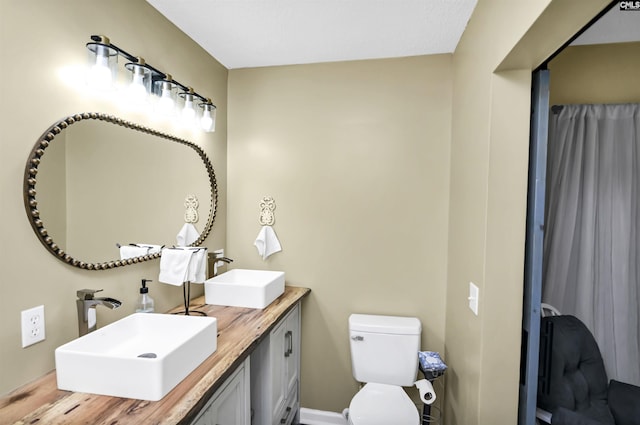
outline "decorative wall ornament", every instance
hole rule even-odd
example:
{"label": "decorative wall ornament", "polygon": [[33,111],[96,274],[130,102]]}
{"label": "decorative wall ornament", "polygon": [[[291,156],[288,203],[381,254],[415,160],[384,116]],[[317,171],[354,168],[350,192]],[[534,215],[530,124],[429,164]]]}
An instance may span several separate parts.
{"label": "decorative wall ornament", "polygon": [[184,205],[186,209],[184,216],[185,223],[194,223],[198,222],[199,218],[197,209],[199,205],[198,199],[195,195],[189,194],[185,199]]}
{"label": "decorative wall ornament", "polygon": [[276,207],[275,201],[271,196],[266,196],[261,199],[260,205],[260,212],[259,223],[264,226],[272,226],[275,222],[275,218],[274,211]]}

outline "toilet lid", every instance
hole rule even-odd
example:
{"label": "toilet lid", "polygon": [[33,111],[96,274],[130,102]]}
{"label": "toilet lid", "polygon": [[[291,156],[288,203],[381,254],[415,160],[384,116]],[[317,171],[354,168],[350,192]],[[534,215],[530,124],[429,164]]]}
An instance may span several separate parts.
{"label": "toilet lid", "polygon": [[353,425],[420,425],[420,420],[418,410],[411,400],[402,388],[403,387],[381,384],[368,383],[354,397],[351,402],[349,408],[349,422]]}

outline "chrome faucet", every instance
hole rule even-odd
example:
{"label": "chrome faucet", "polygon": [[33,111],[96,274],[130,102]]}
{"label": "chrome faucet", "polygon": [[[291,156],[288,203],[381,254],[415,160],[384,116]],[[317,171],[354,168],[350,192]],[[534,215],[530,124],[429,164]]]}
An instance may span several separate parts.
{"label": "chrome faucet", "polygon": [[102,291],[102,289],[98,290],[88,289],[82,289],[77,291],[77,295],[78,299],[76,300],[78,317],[79,336],[85,335],[97,329],[97,323],[95,310],[97,305],[102,305],[111,309],[115,309],[121,306],[122,303],[118,300],[108,297],[94,297],[95,293]]}

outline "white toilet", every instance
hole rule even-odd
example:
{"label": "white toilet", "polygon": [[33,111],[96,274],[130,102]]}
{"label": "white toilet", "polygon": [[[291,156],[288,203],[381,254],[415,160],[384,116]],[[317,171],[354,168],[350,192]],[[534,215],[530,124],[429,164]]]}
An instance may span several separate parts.
{"label": "white toilet", "polygon": [[418,368],[418,353],[420,346],[421,323],[418,318],[405,317],[352,314],[349,319],[350,344],[353,376],[357,381],[367,384],[352,398],[348,412],[349,425],[420,425],[420,416],[415,405],[402,388],[404,386],[413,386],[416,379]]}

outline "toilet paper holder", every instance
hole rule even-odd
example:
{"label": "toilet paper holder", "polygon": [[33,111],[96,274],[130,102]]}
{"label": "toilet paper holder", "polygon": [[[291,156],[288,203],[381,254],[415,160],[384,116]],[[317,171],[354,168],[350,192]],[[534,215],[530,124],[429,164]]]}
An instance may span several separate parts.
{"label": "toilet paper holder", "polygon": [[414,384],[418,389],[422,402],[430,406],[436,399],[436,394],[431,383],[426,379],[422,379],[415,382]]}

